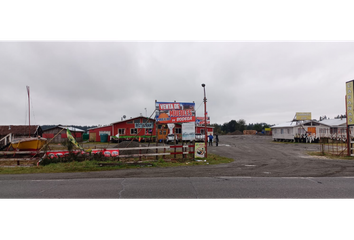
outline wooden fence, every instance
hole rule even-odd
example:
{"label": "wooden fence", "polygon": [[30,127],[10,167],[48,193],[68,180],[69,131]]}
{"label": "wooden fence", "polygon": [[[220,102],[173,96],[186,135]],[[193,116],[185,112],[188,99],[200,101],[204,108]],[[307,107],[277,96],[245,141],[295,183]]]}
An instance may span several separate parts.
{"label": "wooden fence", "polygon": [[[165,146],[137,147],[131,148],[120,148],[98,149],[92,149],[97,153],[103,153],[108,150],[113,151],[119,151],[119,155],[115,157],[119,160],[121,158],[139,158],[139,162],[145,157],[155,157],[157,161],[160,155],[164,159],[168,158],[169,155],[171,160],[177,159],[177,155],[182,155],[182,158],[194,158],[195,145],[167,145]],[[25,161],[40,161],[41,158],[37,156],[39,155],[47,156],[47,154],[54,151],[47,151],[49,152],[41,151],[36,152],[30,151],[0,151],[0,162],[17,162],[17,165],[20,165],[20,162]],[[135,153],[121,154],[128,151],[131,151]],[[80,152],[79,150],[74,152]]]}
{"label": "wooden fence", "polygon": [[[147,157],[156,156],[156,161],[160,155],[164,158],[167,156],[169,156],[173,155],[175,160],[177,155],[182,155],[183,158],[188,158],[186,157],[190,154],[194,154],[190,157],[194,159],[195,145],[172,145],[170,146],[156,146],[146,147],[124,148],[119,148],[113,150],[118,150],[119,150],[119,154],[116,158],[135,158],[139,157],[139,161],[143,157]],[[131,154],[122,154],[120,153],[125,151],[139,151],[139,153]],[[155,150],[155,153],[149,153],[149,150]],[[114,149],[106,149],[108,150],[112,150]],[[146,153],[143,153],[145,149]],[[172,150],[173,151],[168,151],[168,150]]]}

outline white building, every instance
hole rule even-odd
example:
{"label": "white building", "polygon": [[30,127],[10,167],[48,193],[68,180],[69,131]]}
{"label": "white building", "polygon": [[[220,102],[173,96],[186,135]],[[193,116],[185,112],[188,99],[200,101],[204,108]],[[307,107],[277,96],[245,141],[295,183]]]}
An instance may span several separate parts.
{"label": "white building", "polygon": [[[328,138],[340,140],[346,140],[347,136],[346,131],[346,119],[345,118],[341,119],[328,119],[320,121],[313,120],[301,121],[294,121],[281,124],[271,127],[272,131],[272,137],[274,141],[289,141],[318,142],[320,138]],[[353,135],[353,130],[351,126],[351,139]]]}

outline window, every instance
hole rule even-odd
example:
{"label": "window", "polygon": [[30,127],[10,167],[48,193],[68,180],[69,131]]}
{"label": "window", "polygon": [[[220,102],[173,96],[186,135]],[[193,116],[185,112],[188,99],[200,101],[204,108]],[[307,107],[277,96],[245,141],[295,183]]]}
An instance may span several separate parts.
{"label": "window", "polygon": [[305,129],[301,128],[298,128],[298,133],[300,134],[304,134],[305,133]]}
{"label": "window", "polygon": [[201,129],[200,132],[202,135],[206,133],[205,132],[204,129]]}
{"label": "window", "polygon": [[133,121],[128,121],[127,124],[133,124]]}
{"label": "window", "polygon": [[284,129],[281,129],[281,134],[284,134]]}
{"label": "window", "polygon": [[152,133],[152,129],[150,128],[146,129],[145,130],[145,134],[147,135],[151,135]]}
{"label": "window", "polygon": [[137,134],[137,129],[135,128],[131,128],[130,131],[131,136],[132,135]]}
{"label": "window", "polygon": [[125,135],[125,129],[118,129],[118,133],[121,135]]}
{"label": "window", "polygon": [[106,134],[110,135],[110,131],[99,131],[99,135]]}
{"label": "window", "polygon": [[140,123],[140,119],[136,119],[135,118],[134,123]]}
{"label": "window", "polygon": [[331,128],[330,131],[331,134],[336,134],[338,132],[338,128]]}
{"label": "window", "polygon": [[181,134],[182,130],[181,132],[181,128],[175,128],[175,132],[178,134]]}

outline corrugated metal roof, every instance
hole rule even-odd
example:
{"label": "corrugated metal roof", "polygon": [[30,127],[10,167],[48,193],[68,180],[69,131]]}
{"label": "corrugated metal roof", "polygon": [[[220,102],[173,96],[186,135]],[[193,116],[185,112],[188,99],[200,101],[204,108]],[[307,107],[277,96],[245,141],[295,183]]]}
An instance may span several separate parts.
{"label": "corrugated metal roof", "polygon": [[[27,125],[8,125],[6,126],[0,126],[0,136],[4,136],[10,133],[12,133],[15,135],[25,136],[29,134],[29,126]],[[30,127],[30,131],[31,135],[36,134],[37,130],[39,127],[39,125],[31,125]]]}
{"label": "corrugated metal roof", "polygon": [[[346,119],[344,118],[342,119],[328,119],[320,121],[311,120],[309,121],[303,121],[302,124],[303,124],[311,122],[316,122],[321,124],[326,125],[330,127],[336,127],[341,126],[346,124]],[[283,123],[270,127],[271,128],[278,128],[289,127],[293,127],[297,126],[296,122],[285,122],[287,123]]]}
{"label": "corrugated metal roof", "polygon": [[282,123],[271,127],[269,128],[273,128],[288,127],[295,127],[296,126],[296,122],[285,122],[287,123]]}
{"label": "corrugated metal roof", "polygon": [[156,121],[155,120],[154,118],[151,118],[143,116],[139,116],[137,117],[132,118],[128,119],[125,119],[125,120],[112,123],[109,125],[113,125],[119,123],[133,120],[138,118],[142,118],[147,119],[152,122]]}
{"label": "corrugated metal roof", "polygon": [[343,119],[326,119],[318,122],[332,127],[337,127],[341,125],[345,125],[346,123],[346,118],[341,118]]}
{"label": "corrugated metal roof", "polygon": [[73,127],[59,126],[58,125],[59,128],[68,129],[71,131],[76,132],[86,132],[84,130],[77,128]]}
{"label": "corrugated metal roof", "polygon": [[43,131],[45,132],[49,132],[48,131],[56,128],[60,128],[65,129],[69,128],[70,131],[75,132],[86,132],[83,130],[78,128],[72,127],[68,127],[60,125],[50,128],[47,129]]}

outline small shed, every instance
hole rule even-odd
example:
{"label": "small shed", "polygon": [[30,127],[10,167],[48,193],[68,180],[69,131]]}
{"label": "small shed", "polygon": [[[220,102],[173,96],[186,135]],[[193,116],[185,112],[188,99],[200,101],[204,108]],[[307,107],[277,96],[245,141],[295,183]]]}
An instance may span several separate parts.
{"label": "small shed", "polygon": [[43,137],[47,138],[48,140],[49,141],[55,143],[65,142],[67,139],[66,129],[69,129],[71,133],[76,140],[78,142],[82,142],[83,138],[83,136],[82,136],[85,131],[81,129],[77,128],[59,125],[52,128],[47,129],[43,131]]}
{"label": "small shed", "polygon": [[42,128],[38,125],[30,125],[32,126],[24,125],[4,125],[0,126],[0,138],[2,138],[10,133],[12,133],[15,139],[16,138],[23,138],[31,136],[32,137],[42,136],[43,132]]}
{"label": "small shed", "polygon": [[103,134],[107,134],[108,136],[112,136],[112,125],[108,125],[106,126],[101,126],[93,128],[88,129],[89,131],[89,141],[92,142],[100,142],[101,140],[101,135]]}
{"label": "small shed", "polygon": [[42,128],[38,125],[30,125],[32,126],[24,125],[4,125],[0,126],[0,147],[8,143],[9,142],[13,139],[15,139],[26,138],[30,136],[33,137],[41,136],[42,137],[43,132]]}

